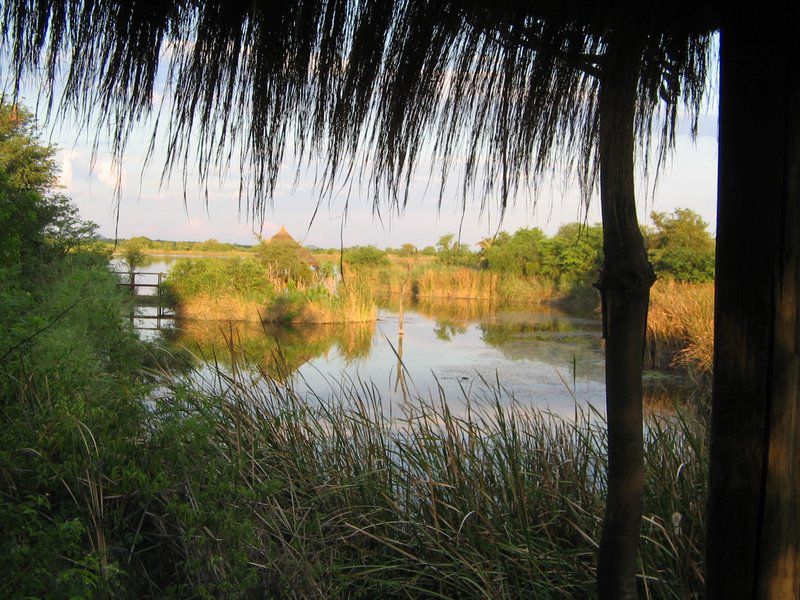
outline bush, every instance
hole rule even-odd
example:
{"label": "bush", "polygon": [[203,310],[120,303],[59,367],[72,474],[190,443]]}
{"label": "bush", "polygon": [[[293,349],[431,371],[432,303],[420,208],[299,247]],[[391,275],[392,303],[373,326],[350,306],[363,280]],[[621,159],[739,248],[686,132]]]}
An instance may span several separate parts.
{"label": "bush", "polygon": [[345,249],[343,256],[343,262],[347,263],[350,267],[358,268],[359,267],[378,267],[388,265],[389,261],[385,252],[373,246],[361,246]]}
{"label": "bush", "polygon": [[707,230],[708,224],[696,213],[689,209],[677,209],[672,213],[652,213],[651,217],[655,224],[655,231],[648,236],[648,247],[650,259],[657,274],[679,281],[698,283],[712,281],[714,277],[715,245],[714,240]]}
{"label": "bush", "polygon": [[262,241],[258,246],[256,253],[257,259],[276,276],[284,281],[309,282],[313,279],[314,274],[309,265],[301,254],[302,249],[298,244],[272,243]]}

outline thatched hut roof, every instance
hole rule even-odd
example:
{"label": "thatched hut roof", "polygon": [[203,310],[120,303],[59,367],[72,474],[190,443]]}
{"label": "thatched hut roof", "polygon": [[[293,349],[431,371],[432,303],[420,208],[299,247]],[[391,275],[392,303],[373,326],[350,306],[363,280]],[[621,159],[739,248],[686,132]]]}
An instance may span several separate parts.
{"label": "thatched hut roof", "polygon": [[279,231],[269,239],[268,244],[291,246],[295,248],[302,261],[316,268],[318,266],[318,262],[308,250],[300,244],[289,234],[284,225],[282,225]]}

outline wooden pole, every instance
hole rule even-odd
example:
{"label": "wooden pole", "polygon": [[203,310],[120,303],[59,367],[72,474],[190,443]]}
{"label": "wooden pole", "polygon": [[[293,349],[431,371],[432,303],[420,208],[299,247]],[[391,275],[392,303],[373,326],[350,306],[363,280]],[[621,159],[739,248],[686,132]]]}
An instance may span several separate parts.
{"label": "wooden pole", "polygon": [[706,596],[711,600],[800,598],[800,318],[797,307],[800,288],[800,37],[796,31],[800,18],[798,2],[757,7],[744,3],[731,3],[721,34],[720,112],[719,117],[719,170],[714,363],[706,563]]}

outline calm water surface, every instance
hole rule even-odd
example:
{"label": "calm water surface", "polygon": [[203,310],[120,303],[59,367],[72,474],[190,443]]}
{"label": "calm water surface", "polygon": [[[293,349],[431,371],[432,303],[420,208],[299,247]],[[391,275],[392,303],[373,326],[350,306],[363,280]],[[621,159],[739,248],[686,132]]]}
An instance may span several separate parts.
{"label": "calm water surface", "polygon": [[[375,323],[336,325],[306,325],[293,328],[217,322],[162,322],[163,331],[147,329],[156,323],[151,320],[135,320],[143,337],[161,337],[192,352],[202,360],[214,356],[224,367],[230,340],[234,340],[236,350],[258,364],[263,371],[294,386],[300,393],[325,395],[338,386],[361,380],[370,382],[390,410],[414,395],[437,397],[442,392],[450,400],[491,395],[486,388],[500,386],[519,402],[535,405],[566,417],[575,413],[575,405],[592,405],[603,413],[604,393],[604,364],[600,321],[593,315],[579,317],[544,308],[536,312],[513,310],[472,301],[439,299],[405,304],[403,334],[399,330],[398,299],[385,299]],[[690,386],[683,379],[650,373],[646,375],[646,400],[660,408],[688,392]],[[142,271],[167,272],[178,257],[151,257],[151,262]],[[156,309],[139,307],[140,315]]]}

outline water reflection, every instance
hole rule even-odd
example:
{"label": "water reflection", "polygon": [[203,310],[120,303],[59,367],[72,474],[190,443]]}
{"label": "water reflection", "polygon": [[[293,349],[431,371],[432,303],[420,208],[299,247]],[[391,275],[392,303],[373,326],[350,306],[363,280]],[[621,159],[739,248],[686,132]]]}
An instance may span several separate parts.
{"label": "water reflection", "polygon": [[256,363],[270,376],[281,381],[289,380],[301,366],[316,359],[328,357],[334,349],[346,363],[365,358],[369,355],[375,328],[375,323],[325,324],[283,326],[268,324],[238,323],[213,321],[182,321],[172,338],[172,342],[199,356],[203,361],[218,363],[229,367],[235,358],[243,357]]}
{"label": "water reflection", "polygon": [[[231,367],[231,353],[253,360],[271,377],[308,391],[309,398],[331,389],[331,382],[364,380],[379,394],[387,406],[398,406],[414,396],[437,397],[442,394],[455,403],[486,385],[501,386],[521,403],[532,404],[569,418],[574,412],[575,404],[592,406],[604,413],[604,358],[600,323],[596,317],[577,317],[543,305],[534,311],[510,311],[494,302],[428,298],[402,301],[396,296],[381,299],[378,323],[359,324],[278,326],[237,323],[188,321],[178,322],[174,331],[164,334],[175,344],[191,351],[203,361],[214,362],[226,369]],[[675,403],[694,393],[697,387],[683,378],[650,372],[645,378],[645,405],[660,413],[668,412]],[[156,257],[144,269],[166,273],[178,257]]]}

